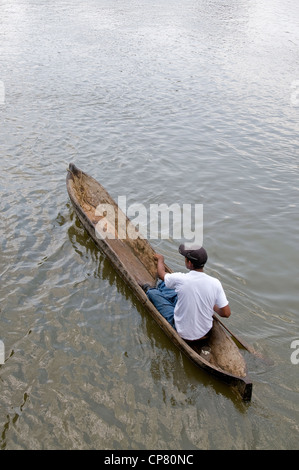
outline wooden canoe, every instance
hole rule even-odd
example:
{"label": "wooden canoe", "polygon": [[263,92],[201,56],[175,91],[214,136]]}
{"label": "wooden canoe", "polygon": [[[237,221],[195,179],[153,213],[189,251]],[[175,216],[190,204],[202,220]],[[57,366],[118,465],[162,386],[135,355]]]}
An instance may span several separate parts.
{"label": "wooden canoe", "polygon": [[[68,193],[76,214],[84,227],[95,243],[108,258],[118,273],[173,343],[194,363],[236,389],[244,401],[250,401],[252,393],[252,383],[248,377],[246,363],[235,341],[233,341],[234,335],[225,331],[225,327],[218,317],[214,316],[212,332],[204,348],[194,348],[185,342],[163,317],[149,300],[140,286],[144,284],[154,285],[156,280],[156,263],[153,256],[155,251],[147,240],[140,236],[135,239],[118,237],[117,231],[118,225],[118,217],[125,221],[128,230],[136,230],[132,223],[119,209],[115,202],[101,184],[71,163],[69,166],[66,181]],[[108,220],[108,212],[96,211],[100,204],[107,204],[112,207],[115,218],[111,223],[106,223],[105,228],[112,234],[113,238],[100,237],[96,226],[103,217]],[[166,265],[167,272],[171,271]],[[239,338],[235,339],[240,342]]]}

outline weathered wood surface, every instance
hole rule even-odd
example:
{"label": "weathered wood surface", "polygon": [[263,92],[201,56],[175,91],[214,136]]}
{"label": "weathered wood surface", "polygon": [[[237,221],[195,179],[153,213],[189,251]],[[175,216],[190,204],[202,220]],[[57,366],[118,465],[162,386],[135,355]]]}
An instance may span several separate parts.
{"label": "weathered wood surface", "polygon": [[[67,190],[76,213],[82,224],[98,247],[103,251],[119,274],[174,344],[190,359],[197,365],[225,382],[235,386],[243,399],[247,401],[251,399],[252,389],[252,384],[247,375],[246,363],[239,349],[236,344],[223,328],[220,320],[215,315],[211,336],[204,346],[209,348],[210,353],[205,355],[203,350],[190,347],[178,334],[161,315],[147,297],[140,285],[147,283],[154,286],[156,279],[156,263],[153,256],[155,252],[149,242],[140,236],[135,239],[128,238],[120,239],[118,235],[118,229],[124,226],[124,219],[128,230],[135,230],[134,226],[119,209],[117,205],[102,185],[92,177],[83,172],[74,165],[70,163],[67,176]],[[98,214],[97,208],[100,204],[110,204],[114,209],[115,220],[111,220],[105,227],[115,238],[100,238],[97,233],[96,226],[103,216]],[[107,219],[107,213],[105,213],[105,222]],[[167,272],[171,271],[166,265]],[[121,219],[119,224],[117,218]]]}

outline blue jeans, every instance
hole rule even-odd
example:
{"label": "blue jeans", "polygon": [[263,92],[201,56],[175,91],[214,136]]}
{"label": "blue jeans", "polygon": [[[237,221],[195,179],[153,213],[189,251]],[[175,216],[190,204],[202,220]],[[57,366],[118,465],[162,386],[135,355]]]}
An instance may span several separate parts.
{"label": "blue jeans", "polygon": [[170,324],[175,329],[174,320],[174,310],[177,300],[177,295],[174,289],[167,288],[163,280],[156,288],[150,288],[146,294],[150,301],[154,304],[157,309],[162,315]]}

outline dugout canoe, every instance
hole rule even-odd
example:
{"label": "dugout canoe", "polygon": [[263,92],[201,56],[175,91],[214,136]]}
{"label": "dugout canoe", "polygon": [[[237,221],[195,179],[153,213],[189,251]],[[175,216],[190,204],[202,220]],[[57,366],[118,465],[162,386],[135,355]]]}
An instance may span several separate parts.
{"label": "dugout canoe", "polygon": [[[134,233],[137,229],[120,209],[104,187],[95,179],[70,163],[67,173],[66,182],[67,190],[76,214],[85,229],[99,249],[106,255],[120,276],[170,339],[193,363],[236,389],[244,401],[250,401],[252,394],[252,382],[248,376],[246,362],[237,344],[240,344],[251,352],[255,351],[231,333],[216,315],[214,318],[213,327],[209,339],[200,346],[192,347],[184,341],[163,317],[149,300],[141,287],[144,284],[154,285],[156,280],[156,263],[154,259],[154,250],[148,241],[139,235],[134,239],[119,234],[118,229],[123,231],[125,226],[128,233]],[[108,230],[110,238],[103,236],[103,230]],[[172,271],[166,265],[166,272]]]}

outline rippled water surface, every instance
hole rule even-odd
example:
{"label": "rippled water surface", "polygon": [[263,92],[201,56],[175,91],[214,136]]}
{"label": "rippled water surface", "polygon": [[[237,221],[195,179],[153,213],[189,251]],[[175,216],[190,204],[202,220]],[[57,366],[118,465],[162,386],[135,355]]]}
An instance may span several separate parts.
{"label": "rippled water surface", "polygon": [[[297,0],[249,1],[196,0],[130,1],[91,0],[81,1],[2,0],[0,20],[1,220],[0,338],[5,346],[5,363],[0,366],[0,448],[9,449],[298,449],[299,365],[291,361],[293,341],[299,340],[298,317],[298,212],[299,9]],[[233,313],[226,324],[254,347],[275,361],[272,367],[247,356],[249,371],[254,384],[252,403],[245,404],[226,386],[194,367],[172,344],[137,301],[81,227],[69,202],[65,184],[66,170],[70,160],[100,181],[115,198],[125,194],[128,203],[204,204],[204,244],[210,256],[206,271],[222,280]],[[167,263],[175,270],[184,269],[175,239],[153,241],[154,247],[165,255]]]}

